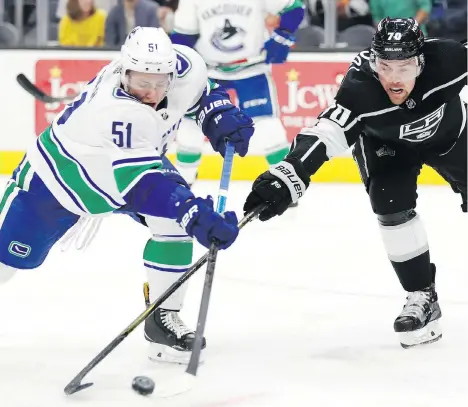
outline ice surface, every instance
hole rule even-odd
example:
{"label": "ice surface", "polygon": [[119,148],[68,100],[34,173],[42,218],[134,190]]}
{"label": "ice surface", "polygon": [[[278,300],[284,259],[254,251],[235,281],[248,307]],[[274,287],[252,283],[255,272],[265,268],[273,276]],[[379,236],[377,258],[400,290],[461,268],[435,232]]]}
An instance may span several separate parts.
{"label": "ice surface", "polygon": [[[247,226],[233,247],[219,255],[206,332],[208,344],[205,364],[200,368],[196,386],[191,392],[169,399],[139,396],[131,390],[132,377],[143,374],[151,376],[157,383],[184,371],[180,368],[148,363],[141,327],[131,335],[88,376],[96,385],[74,396],[65,396],[62,389],[87,363],[143,310],[142,283],[144,279],[141,257],[148,232],[127,217],[117,215],[105,220],[92,246],[85,252],[52,250],[44,265],[38,270],[23,271],[8,284],[0,287],[0,407],[54,407],[58,406],[109,407],[171,406],[208,407],[254,406],[315,407],[431,407],[468,405],[467,258],[467,220],[459,208],[460,200],[448,187],[420,187],[419,212],[427,227],[432,257],[438,266],[437,285],[443,316],[444,337],[438,343],[408,350],[401,349],[392,326],[405,301],[405,294],[386,258],[375,219],[363,187],[359,185],[312,185],[298,207],[267,223],[254,223]],[[183,313],[187,322],[195,326],[204,275],[201,271],[194,278],[188,292]],[[250,183],[232,183],[227,206],[240,213]],[[198,194],[217,193],[217,182],[199,182],[195,189]],[[196,258],[206,251],[197,245]]]}

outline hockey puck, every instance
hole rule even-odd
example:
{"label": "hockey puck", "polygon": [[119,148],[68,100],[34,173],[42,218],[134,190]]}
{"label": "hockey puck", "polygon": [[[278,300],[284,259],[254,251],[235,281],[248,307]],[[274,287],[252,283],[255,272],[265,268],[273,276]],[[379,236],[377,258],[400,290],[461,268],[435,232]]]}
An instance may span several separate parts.
{"label": "hockey puck", "polygon": [[141,395],[148,395],[154,392],[155,384],[153,380],[145,376],[138,376],[133,379],[132,383],[132,387],[134,391],[135,391]]}

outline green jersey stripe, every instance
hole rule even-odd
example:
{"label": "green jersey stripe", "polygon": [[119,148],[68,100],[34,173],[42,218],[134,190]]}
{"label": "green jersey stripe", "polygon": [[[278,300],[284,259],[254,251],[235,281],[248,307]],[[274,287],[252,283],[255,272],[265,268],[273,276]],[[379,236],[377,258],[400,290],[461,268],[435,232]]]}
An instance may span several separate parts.
{"label": "green jersey stripe", "polygon": [[[45,151],[55,171],[52,171],[57,180],[60,180],[59,184],[69,189],[66,193],[72,192],[75,197],[79,199],[86,210],[91,214],[96,214],[110,212],[120,206],[109,202],[108,198],[104,196],[92,186],[85,177],[80,167],[76,161],[66,156],[62,148],[57,145],[50,135],[50,129],[48,129],[41,134],[38,141]],[[49,168],[52,169],[49,164]]]}

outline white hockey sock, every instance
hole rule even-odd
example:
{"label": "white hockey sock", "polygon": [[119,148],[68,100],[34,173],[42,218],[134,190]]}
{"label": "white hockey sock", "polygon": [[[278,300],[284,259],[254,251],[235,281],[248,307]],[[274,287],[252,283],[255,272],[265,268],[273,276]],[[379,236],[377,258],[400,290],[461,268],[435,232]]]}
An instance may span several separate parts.
{"label": "white hockey sock", "polygon": [[196,124],[194,120],[183,119],[177,133],[177,143],[176,148],[177,161],[175,166],[184,179],[190,184],[193,184],[196,178],[198,168],[200,164],[205,141],[205,137],[200,129]]}
{"label": "white hockey sock", "polygon": [[180,174],[189,185],[192,185],[195,181],[197,176],[198,168],[200,164],[202,155],[201,152],[191,152],[178,150],[176,156],[177,158],[175,166]]}
{"label": "white hockey sock", "polygon": [[414,218],[402,224],[394,226],[386,226],[380,225],[380,229],[382,237],[389,259],[394,262],[404,262],[412,259],[428,251],[428,241],[424,226],[418,214]]}
{"label": "white hockey sock", "polygon": [[[153,302],[162,294],[189,268],[192,261],[193,244],[192,241],[159,241],[151,239],[147,242],[144,252],[144,263],[150,290],[150,301]],[[185,283],[170,297],[160,306],[162,308],[179,311],[182,307],[187,287]]]}
{"label": "white hockey sock", "polygon": [[287,138],[286,132],[280,119],[276,117],[262,116],[254,118],[255,128],[255,133],[251,140],[249,150],[254,151],[263,151],[269,165],[274,165],[283,160],[289,151],[289,144]]}

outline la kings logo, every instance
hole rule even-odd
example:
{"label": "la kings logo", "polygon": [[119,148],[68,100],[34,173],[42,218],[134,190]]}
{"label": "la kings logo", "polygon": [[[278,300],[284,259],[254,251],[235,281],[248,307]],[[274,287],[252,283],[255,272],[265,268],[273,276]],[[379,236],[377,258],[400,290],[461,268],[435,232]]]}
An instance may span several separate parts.
{"label": "la kings logo", "polygon": [[443,118],[444,115],[446,103],[439,108],[435,111],[426,116],[411,123],[402,125],[400,128],[400,134],[399,138],[411,142],[422,142],[435,135]]}

